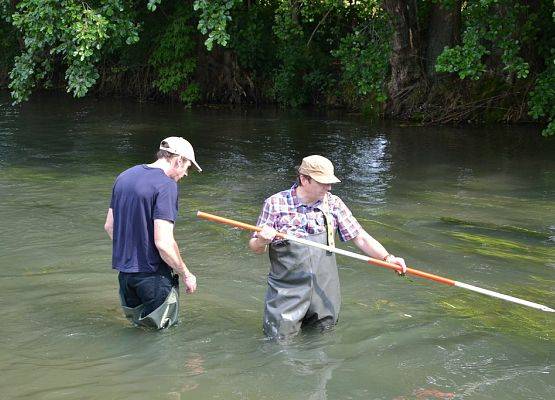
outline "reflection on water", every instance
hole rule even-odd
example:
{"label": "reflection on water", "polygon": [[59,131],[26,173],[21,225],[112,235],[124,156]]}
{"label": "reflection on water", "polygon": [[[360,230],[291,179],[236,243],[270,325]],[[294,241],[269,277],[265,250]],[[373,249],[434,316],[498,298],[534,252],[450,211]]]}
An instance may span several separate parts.
{"label": "reflection on water", "polygon": [[350,189],[356,192],[357,201],[375,206],[386,203],[386,192],[389,187],[389,183],[391,179],[391,165],[392,161],[388,152],[388,139],[380,135],[372,138],[359,138],[352,143],[349,153],[345,158],[347,165],[343,166],[343,177],[350,182]]}
{"label": "reflection on water", "polygon": [[[350,259],[338,258],[344,301],[338,327],[325,335],[306,331],[286,345],[265,340],[261,328],[268,259],[247,251],[248,234],[194,218],[198,209],[254,224],[264,198],[291,185],[295,167],[303,156],[320,152],[333,160],[342,183],[332,189],[348,204],[363,226],[392,252],[404,256],[414,267],[555,307],[555,245],[554,241],[555,141],[541,139],[537,129],[525,127],[465,128],[403,128],[393,125],[370,126],[356,117],[266,111],[186,110],[168,105],[57,98],[44,98],[18,108],[10,106],[8,96],[0,95],[0,220],[0,301],[2,305],[0,398],[21,399],[129,398],[160,399],[345,399],[548,398],[553,391],[554,316],[416,279],[403,279]],[[157,141],[168,135],[185,135],[195,146],[204,173],[190,175],[180,187],[180,216],[175,232],[189,266],[199,277],[199,292],[182,298],[181,325],[157,334],[130,327],[119,309],[116,276],[110,269],[110,245],[102,228],[114,177],[124,168],[152,160]]]}

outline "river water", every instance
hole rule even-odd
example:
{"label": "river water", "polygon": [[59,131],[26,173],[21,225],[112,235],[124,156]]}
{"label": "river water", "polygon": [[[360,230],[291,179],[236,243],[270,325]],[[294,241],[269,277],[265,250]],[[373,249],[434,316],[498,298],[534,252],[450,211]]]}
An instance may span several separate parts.
{"label": "river water", "polygon": [[[333,188],[369,232],[395,254],[403,256],[412,267],[555,307],[555,140],[541,138],[538,128],[517,126],[447,128],[370,124],[358,116],[249,110],[185,110],[177,106],[101,100],[75,100],[65,97],[42,97],[20,107],[11,106],[7,94],[1,94],[0,103],[0,300],[2,312],[0,352],[0,398],[15,399],[551,399],[554,391],[555,315],[416,278],[397,278],[394,273],[338,256],[343,302],[339,325],[329,333],[304,332],[289,343],[280,344],[265,340],[261,328],[265,282],[269,263],[266,256],[251,254],[246,246],[250,234],[195,218],[197,209],[255,224],[264,198],[290,186],[301,157],[319,153],[333,160],[342,183]],[[102,228],[115,175],[133,165],[152,161],[159,139],[172,135],[184,136],[194,144],[203,174],[192,173],[180,183],[180,214],[175,233],[188,266],[199,277],[198,293],[181,296],[180,324],[162,333],[132,328],[120,311],[117,293],[117,274],[110,269],[111,244]],[[340,247],[355,251],[351,244],[340,243]]]}

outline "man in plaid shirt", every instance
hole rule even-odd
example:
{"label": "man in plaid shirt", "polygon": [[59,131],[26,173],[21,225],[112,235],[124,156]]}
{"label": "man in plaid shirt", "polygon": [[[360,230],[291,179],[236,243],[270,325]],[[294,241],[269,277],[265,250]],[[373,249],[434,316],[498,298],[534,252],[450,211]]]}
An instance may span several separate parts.
{"label": "man in plaid shirt", "polygon": [[266,199],[257,223],[262,229],[259,233],[255,233],[249,242],[249,246],[253,252],[261,254],[268,248],[271,265],[265,302],[264,323],[264,332],[268,337],[284,338],[298,333],[302,326],[314,326],[323,330],[333,327],[337,322],[341,302],[338,272],[334,253],[293,242],[275,240],[275,234],[279,232],[304,238],[315,242],[334,246],[334,235],[337,230],[342,241],[352,240],[363,252],[372,257],[399,265],[406,271],[405,261],[388,253],[384,247],[364,230],[340,198],[330,193],[331,184],[341,182],[334,174],[333,164],[327,159],[318,155],[312,155],[304,158],[298,170],[298,180],[290,189],[278,193]]}

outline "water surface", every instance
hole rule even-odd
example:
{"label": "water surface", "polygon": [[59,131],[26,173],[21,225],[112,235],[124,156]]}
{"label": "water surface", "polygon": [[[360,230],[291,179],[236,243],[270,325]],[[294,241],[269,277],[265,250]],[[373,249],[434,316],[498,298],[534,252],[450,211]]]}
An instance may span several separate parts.
{"label": "water surface", "polygon": [[[412,267],[555,307],[555,141],[541,138],[538,128],[522,126],[446,128],[415,127],[386,124],[371,125],[357,116],[248,110],[185,110],[177,106],[101,100],[78,101],[64,97],[42,97],[20,107],[12,107],[6,94],[0,95],[0,273],[0,301],[2,305],[0,399],[416,399],[550,399],[555,388],[553,365],[555,319],[553,315],[415,278],[399,279],[393,273],[339,256],[343,303],[339,326],[327,335],[305,332],[286,345],[269,342],[262,335],[261,324],[268,259],[248,252],[247,233],[195,219],[197,209],[254,224],[265,197],[291,186],[295,167],[306,154],[322,154],[333,160],[342,183],[332,189],[348,204],[363,226],[393,253],[403,256]],[[193,174],[180,183],[180,214],[175,233],[188,266],[199,277],[199,293],[181,297],[181,325],[163,332],[152,332],[130,327],[119,309],[116,274],[110,269],[111,244],[102,228],[114,177],[125,168],[152,160],[159,139],[172,135],[184,136],[194,144],[203,173]],[[350,243],[339,246],[356,251]]]}

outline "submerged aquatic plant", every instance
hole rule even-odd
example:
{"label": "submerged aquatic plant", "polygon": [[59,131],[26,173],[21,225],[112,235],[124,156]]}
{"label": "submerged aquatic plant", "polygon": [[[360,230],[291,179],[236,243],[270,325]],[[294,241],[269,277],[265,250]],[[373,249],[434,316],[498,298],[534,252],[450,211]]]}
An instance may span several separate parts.
{"label": "submerged aquatic plant", "polygon": [[[555,319],[552,313],[531,310],[530,308],[490,299],[484,298],[477,299],[476,295],[459,293],[455,295],[445,298],[440,303],[441,307],[449,310],[449,314],[468,319],[469,323],[478,328],[497,332],[537,338],[551,342],[555,340]],[[531,300],[540,299],[547,305],[555,306],[555,298],[553,289],[555,281],[538,278],[535,286],[519,286],[513,285],[499,289],[504,293]]]}
{"label": "submerged aquatic plant", "polygon": [[517,233],[529,236],[537,237],[547,239],[549,235],[543,232],[533,230],[515,226],[510,225],[498,224],[480,221],[471,221],[450,217],[441,217],[440,220],[446,223],[468,227],[478,228],[499,231]]}
{"label": "submerged aquatic plant", "polygon": [[525,261],[529,262],[546,263],[555,258],[555,249],[542,246],[521,244],[521,243],[507,239],[495,238],[486,235],[457,232],[452,232],[448,234],[457,239],[474,244],[471,248],[471,251],[483,255],[505,259]]}

